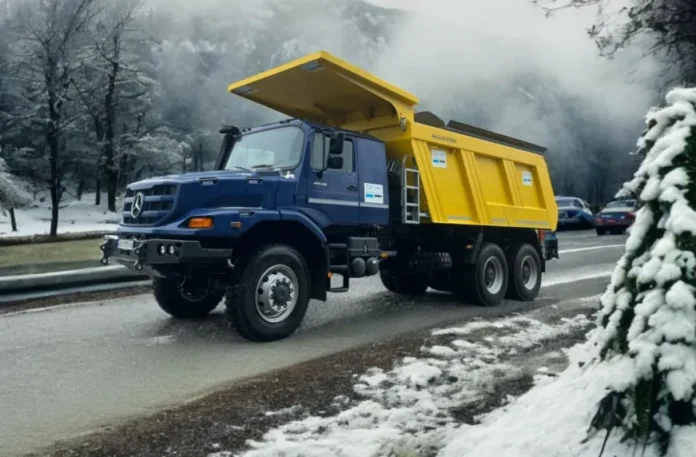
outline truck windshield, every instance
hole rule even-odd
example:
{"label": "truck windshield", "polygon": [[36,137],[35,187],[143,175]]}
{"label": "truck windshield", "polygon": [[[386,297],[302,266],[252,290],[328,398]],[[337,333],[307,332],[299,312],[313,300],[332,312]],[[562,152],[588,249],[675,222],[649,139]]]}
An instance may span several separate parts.
{"label": "truck windshield", "polygon": [[262,131],[249,133],[241,136],[235,143],[225,166],[227,170],[236,168],[249,169],[259,169],[263,168],[276,169],[287,169],[294,168],[299,164],[304,142],[304,133],[302,129],[296,126],[287,126]]}

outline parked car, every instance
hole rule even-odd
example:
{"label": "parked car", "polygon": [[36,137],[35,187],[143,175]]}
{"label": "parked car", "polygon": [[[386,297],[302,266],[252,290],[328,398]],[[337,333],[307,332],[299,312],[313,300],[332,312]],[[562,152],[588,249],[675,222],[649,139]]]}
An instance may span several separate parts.
{"label": "parked car", "polygon": [[595,218],[589,203],[579,198],[570,196],[556,196],[556,202],[558,209],[558,230],[573,228],[580,229],[590,229],[594,227]]}
{"label": "parked car", "polygon": [[635,213],[638,208],[638,201],[635,199],[622,199],[612,201],[605,206],[596,216],[595,221],[595,227],[598,235],[603,235],[607,233],[618,234],[625,232],[627,228],[631,226],[635,220]]}

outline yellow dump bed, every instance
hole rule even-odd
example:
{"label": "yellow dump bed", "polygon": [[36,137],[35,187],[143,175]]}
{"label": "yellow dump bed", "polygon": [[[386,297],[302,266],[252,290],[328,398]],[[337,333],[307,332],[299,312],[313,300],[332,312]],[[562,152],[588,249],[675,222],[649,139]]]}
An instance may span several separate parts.
{"label": "yellow dump bed", "polygon": [[419,101],[417,97],[368,73],[324,51],[312,54],[230,85],[228,90],[286,115],[369,134],[385,142],[388,160],[414,168],[412,164],[415,160],[420,178],[420,223],[438,223],[545,229],[556,230],[557,209],[547,166],[543,156],[543,148],[518,140],[455,122],[446,124],[430,113],[415,113],[414,108]]}

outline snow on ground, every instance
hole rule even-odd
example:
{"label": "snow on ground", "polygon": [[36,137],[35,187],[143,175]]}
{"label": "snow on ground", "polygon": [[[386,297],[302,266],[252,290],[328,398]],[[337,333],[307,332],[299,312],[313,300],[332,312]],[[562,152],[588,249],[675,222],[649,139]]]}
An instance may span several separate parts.
{"label": "snow on ground", "polygon": [[[552,325],[527,317],[513,317],[496,321],[475,321],[460,327],[438,330],[432,334],[432,341],[422,348],[421,357],[407,357],[396,363],[390,371],[372,369],[356,379],[355,391],[361,399],[358,403],[348,403],[347,409],[333,417],[311,416],[289,422],[265,434],[261,441],[249,442],[251,448],[243,457],[321,457],[338,456],[345,457],[433,455],[458,433],[456,411],[466,411],[467,406],[484,399],[499,385],[521,379],[528,373],[522,364],[510,360],[522,351],[539,347],[561,336],[589,328],[590,322],[586,316],[579,315]],[[346,398],[335,398],[335,404],[346,405]]]}
{"label": "snow on ground", "polygon": [[[106,196],[104,195],[100,206],[94,206],[95,194],[85,194],[81,201],[66,198],[60,203],[59,223],[58,230],[59,234],[66,233],[74,233],[115,230],[121,217],[120,212],[113,213],[106,210]],[[43,202],[36,200],[34,207],[15,211],[17,220],[18,232],[12,232],[11,229],[9,213],[0,211],[0,237],[18,237],[42,234],[48,234],[50,229],[51,213],[51,206],[49,198],[45,198]],[[123,202],[117,201],[117,209],[121,208]]]}
{"label": "snow on ground", "polygon": [[[570,366],[556,378],[546,378],[529,391],[505,406],[486,415],[478,425],[462,425],[456,431],[456,437],[439,453],[437,457],[537,457],[541,456],[586,457],[598,457],[607,434],[601,433],[588,437],[586,433],[591,420],[597,409],[597,404],[606,394],[608,385],[632,376],[632,368],[630,358],[613,359],[605,363],[591,363],[597,358],[597,339],[593,336],[588,342],[575,346],[568,351]],[[673,447],[667,457],[680,457],[693,456],[693,449],[696,442],[696,427],[675,429],[673,439]],[[621,432],[614,432],[607,441],[604,456],[632,456],[635,450],[628,445],[620,442]],[[654,446],[647,446],[643,457],[656,457],[660,454]]]}

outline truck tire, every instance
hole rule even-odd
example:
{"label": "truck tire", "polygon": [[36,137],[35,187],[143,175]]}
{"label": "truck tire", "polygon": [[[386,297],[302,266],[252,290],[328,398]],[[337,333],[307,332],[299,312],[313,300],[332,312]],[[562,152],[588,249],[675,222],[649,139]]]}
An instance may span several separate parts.
{"label": "truck tire", "polygon": [[513,248],[509,260],[509,276],[508,297],[516,300],[530,302],[535,300],[538,295],[541,285],[542,280],[541,263],[540,257],[536,249],[529,244],[523,244]]}
{"label": "truck tire", "polygon": [[194,289],[186,287],[186,278],[177,278],[173,277],[163,278],[154,277],[153,280],[153,288],[154,296],[160,308],[167,313],[175,318],[190,319],[202,318],[206,316],[218,306],[222,298],[222,294],[216,291],[211,290],[197,285]]}
{"label": "truck tire", "polygon": [[428,274],[396,274],[384,270],[380,270],[380,277],[385,288],[391,292],[403,295],[416,296],[424,294],[428,288],[429,282]]}
{"label": "truck tire", "polygon": [[459,272],[460,278],[454,278],[452,284],[454,293],[462,300],[480,306],[497,306],[504,300],[508,286],[508,264],[504,253],[500,247],[493,243],[485,243],[482,247],[475,264]]}
{"label": "truck tire", "polygon": [[297,250],[287,245],[276,244],[266,246],[256,251],[242,267],[242,272],[237,283],[228,288],[225,302],[227,315],[232,325],[243,338],[254,342],[269,342],[283,339],[294,333],[301,323],[306,313],[310,298],[310,274],[306,262]]}

